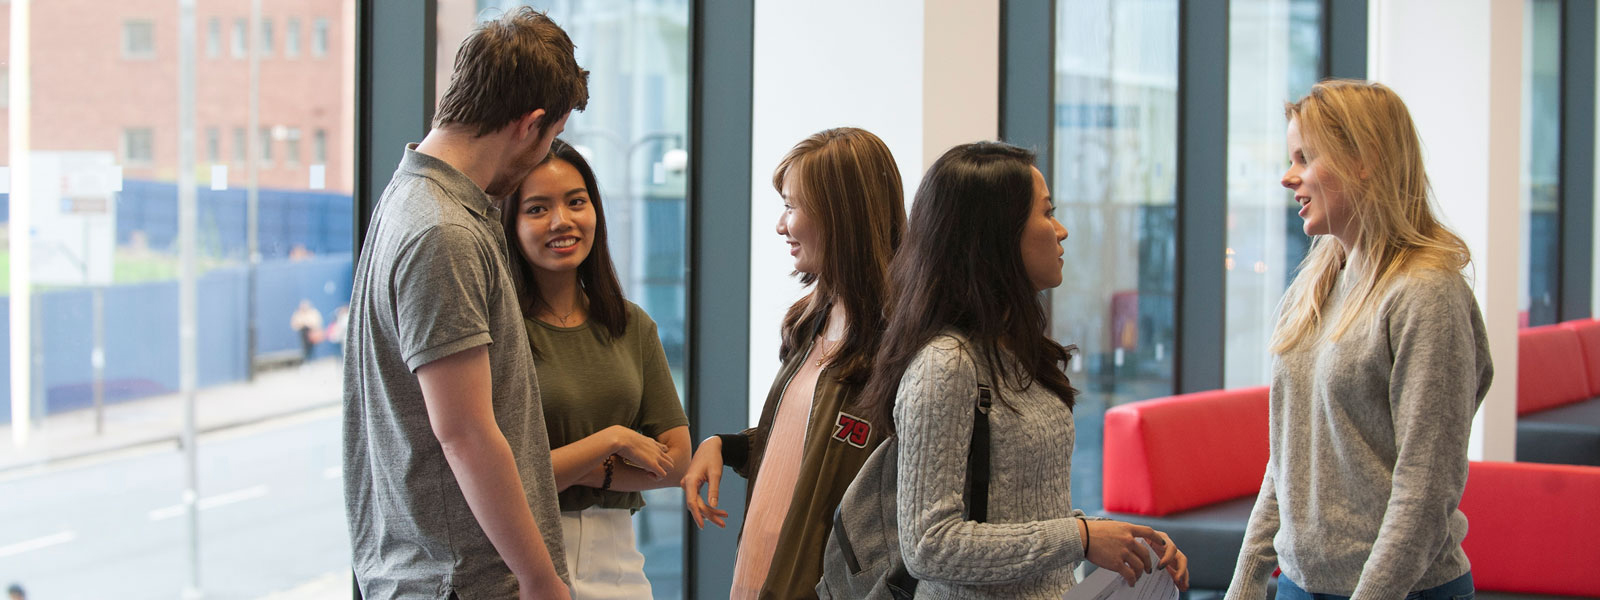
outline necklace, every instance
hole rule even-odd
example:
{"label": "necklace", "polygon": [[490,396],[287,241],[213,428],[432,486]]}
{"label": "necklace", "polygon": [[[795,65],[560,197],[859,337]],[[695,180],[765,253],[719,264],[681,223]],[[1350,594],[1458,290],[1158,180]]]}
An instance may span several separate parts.
{"label": "necklace", "polygon": [[582,303],[574,303],[572,307],[567,311],[565,315],[559,315],[554,312],[553,308],[547,303],[544,312],[552,318],[556,319],[561,327],[568,327],[568,320],[577,312]]}
{"label": "necklace", "polygon": [[560,326],[564,327],[568,326],[567,322],[570,317],[576,312],[576,307],[572,307],[574,308],[570,310],[564,315],[560,316],[555,315],[552,311],[551,316],[556,318],[560,322]]}
{"label": "necklace", "polygon": [[[831,341],[819,337],[817,345],[823,347],[822,356],[815,361],[816,367],[822,367],[827,362],[834,358],[834,353],[837,349],[838,340]],[[826,348],[830,344],[834,344],[834,348]]]}

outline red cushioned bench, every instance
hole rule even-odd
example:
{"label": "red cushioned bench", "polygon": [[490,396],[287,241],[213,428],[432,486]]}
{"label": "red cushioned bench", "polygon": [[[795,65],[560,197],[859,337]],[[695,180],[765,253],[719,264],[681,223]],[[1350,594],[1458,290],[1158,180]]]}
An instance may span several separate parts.
{"label": "red cushioned bench", "polygon": [[[1192,588],[1219,590],[1228,587],[1269,454],[1268,429],[1268,387],[1180,395],[1113,407],[1105,415],[1103,500],[1106,516],[1150,526],[1166,532],[1189,556]],[[1566,596],[1600,596],[1600,576],[1593,565],[1600,564],[1600,468],[1585,466],[1473,462],[1461,506],[1470,523],[1464,547],[1471,560],[1480,599]]]}
{"label": "red cushioned bench", "polygon": [[1268,387],[1193,393],[1112,407],[1105,415],[1102,499],[1106,516],[1150,526],[1167,533],[1188,556],[1192,588],[1225,589],[1230,581],[1242,543],[1246,523],[1262,481],[1268,457]]}
{"label": "red cushioned bench", "polygon": [[1518,386],[1517,461],[1600,466],[1600,321],[1582,320],[1520,330],[1518,347]]}
{"label": "red cushioned bench", "polygon": [[1600,467],[1526,463],[1472,462],[1460,509],[1468,516],[1469,528],[1463,545],[1471,563],[1476,587],[1490,592],[1477,594],[1479,598],[1560,597],[1600,597],[1600,579],[1595,568],[1600,556]]}

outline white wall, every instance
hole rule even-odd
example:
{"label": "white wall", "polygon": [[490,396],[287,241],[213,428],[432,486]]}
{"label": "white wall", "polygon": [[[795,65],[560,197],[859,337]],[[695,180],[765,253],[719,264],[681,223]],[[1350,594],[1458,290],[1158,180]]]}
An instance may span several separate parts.
{"label": "white wall", "polygon": [[1517,326],[1519,274],[1526,264],[1520,240],[1521,150],[1521,105],[1524,3],[1498,0],[1374,0],[1370,5],[1369,75],[1392,88],[1406,101],[1423,141],[1427,171],[1444,221],[1467,241],[1473,257],[1475,292],[1485,319],[1495,368],[1494,383],[1474,422],[1471,455],[1476,460],[1514,460],[1517,378]]}
{"label": "white wall", "polygon": [[[926,165],[951,144],[996,137],[998,118],[998,0],[876,0],[872,2],[761,0],[755,6],[753,69],[751,283],[749,404],[751,422],[755,423],[778,368],[779,325],[786,308],[804,293],[791,274],[793,263],[775,229],[782,203],[771,184],[771,174],[778,161],[796,142],[822,129],[849,125],[873,131],[888,144],[901,171],[908,203]],[[937,40],[929,47],[923,40]]]}

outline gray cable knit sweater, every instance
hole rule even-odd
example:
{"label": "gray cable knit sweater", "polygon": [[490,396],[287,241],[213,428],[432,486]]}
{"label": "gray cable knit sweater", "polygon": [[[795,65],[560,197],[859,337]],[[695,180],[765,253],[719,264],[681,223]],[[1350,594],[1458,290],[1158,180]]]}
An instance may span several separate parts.
{"label": "gray cable knit sweater", "polygon": [[[897,396],[894,414],[899,439],[898,490],[899,535],[904,559],[910,573],[920,580],[917,598],[986,598],[1058,600],[1074,583],[1072,567],[1084,557],[1075,512],[1070,506],[1069,477],[1074,435],[1072,414],[1056,395],[1036,382],[1023,391],[1010,384],[992,386],[998,398],[991,413],[991,477],[987,523],[965,521],[966,458],[970,444],[979,373],[961,338],[943,334],[926,345],[905,371]],[[1015,410],[1001,406],[1000,397]]]}
{"label": "gray cable knit sweater", "polygon": [[[1264,599],[1266,582],[1276,563],[1286,576],[1307,591],[1388,600],[1447,583],[1471,569],[1460,543],[1468,530],[1465,516],[1457,509],[1468,473],[1467,447],[1473,417],[1493,378],[1483,319],[1471,290],[1459,273],[1430,270],[1403,275],[1384,293],[1376,313],[1359,318],[1336,343],[1312,342],[1276,357],[1270,399],[1270,460],[1250,521],[1227,600]],[[1324,328],[1330,328],[1353,283],[1342,275],[1325,305]]]}

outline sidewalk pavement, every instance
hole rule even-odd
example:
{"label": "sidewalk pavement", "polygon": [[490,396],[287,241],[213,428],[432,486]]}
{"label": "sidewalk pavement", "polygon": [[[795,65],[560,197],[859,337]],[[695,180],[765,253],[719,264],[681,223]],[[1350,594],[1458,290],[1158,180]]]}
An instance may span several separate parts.
{"label": "sidewalk pavement", "polygon": [[[96,411],[91,408],[50,415],[35,421],[27,444],[19,449],[13,441],[13,424],[0,425],[0,478],[65,462],[136,447],[159,444],[177,445],[183,430],[183,394],[169,394],[107,405],[104,409],[103,432],[95,433]],[[337,356],[258,374],[254,382],[239,382],[197,389],[195,414],[197,435],[322,408],[339,406],[342,400],[342,362]]]}
{"label": "sidewalk pavement", "polygon": [[351,579],[353,575],[348,571],[341,571],[328,574],[295,587],[295,588],[263,596],[258,600],[348,600],[352,595],[353,587]]}

